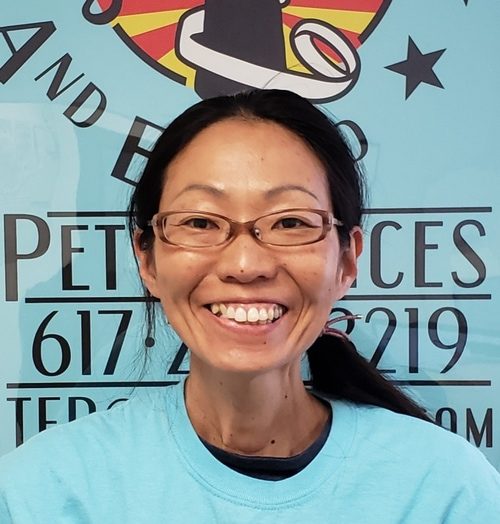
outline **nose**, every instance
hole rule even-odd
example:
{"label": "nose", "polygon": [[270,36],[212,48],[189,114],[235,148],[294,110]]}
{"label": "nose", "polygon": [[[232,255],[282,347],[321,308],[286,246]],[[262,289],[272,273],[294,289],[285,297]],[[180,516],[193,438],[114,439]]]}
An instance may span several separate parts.
{"label": "nose", "polygon": [[249,283],[255,281],[269,280],[275,277],[278,270],[278,263],[276,255],[268,246],[260,244],[257,240],[252,237],[251,232],[247,232],[237,235],[230,243],[222,247],[216,263],[216,271],[218,276],[222,281],[229,282]]}

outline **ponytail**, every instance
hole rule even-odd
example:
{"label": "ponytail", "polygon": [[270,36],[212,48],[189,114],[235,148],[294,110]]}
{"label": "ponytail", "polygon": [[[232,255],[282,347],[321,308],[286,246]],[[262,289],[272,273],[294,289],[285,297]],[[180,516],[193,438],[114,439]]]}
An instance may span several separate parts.
{"label": "ponytail", "polygon": [[433,422],[430,416],[415,402],[387,379],[370,363],[361,355],[357,351],[353,343],[346,337],[322,334],[307,351],[310,370],[312,390],[327,398],[334,399],[344,399],[358,403],[379,406],[401,414],[409,415],[429,422]]}

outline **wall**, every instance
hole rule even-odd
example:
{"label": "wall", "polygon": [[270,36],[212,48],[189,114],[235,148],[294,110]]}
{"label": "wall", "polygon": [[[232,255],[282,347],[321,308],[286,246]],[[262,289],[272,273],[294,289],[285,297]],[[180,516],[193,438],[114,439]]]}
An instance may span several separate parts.
{"label": "wall", "polygon": [[388,1],[378,0],[316,0],[216,2],[147,0],[47,2],[25,0],[0,6],[0,130],[3,299],[0,305],[3,337],[0,374],[0,455],[45,428],[116,404],[140,387],[157,388],[176,381],[188,368],[177,338],[162,324],[157,340],[148,340],[152,360],[143,367],[143,305],[125,228],[127,198],[155,137],[175,115],[201,98],[250,86],[293,89],[324,107],[338,118],[365,166],[371,191],[366,217],[366,247],[357,284],[335,308],[364,315],[354,326],[346,324],[361,351],[435,413],[441,424],[467,437],[500,470],[498,403],[500,383],[499,326],[500,256],[499,186],[497,165],[499,71],[495,66],[500,45],[495,37],[500,6],[495,0]]}

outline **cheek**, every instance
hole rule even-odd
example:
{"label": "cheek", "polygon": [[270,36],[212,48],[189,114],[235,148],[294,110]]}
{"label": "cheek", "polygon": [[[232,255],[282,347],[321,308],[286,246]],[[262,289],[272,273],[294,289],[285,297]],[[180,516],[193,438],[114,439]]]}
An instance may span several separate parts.
{"label": "cheek", "polygon": [[285,268],[295,281],[303,294],[306,301],[314,303],[321,303],[326,302],[329,306],[333,302],[336,288],[336,279],[338,260],[338,252],[333,248],[329,246],[323,249],[319,249],[312,246],[300,254],[289,259],[283,264]]}
{"label": "cheek", "polygon": [[206,260],[207,256],[202,258],[195,253],[190,253],[185,251],[167,250],[157,253],[155,262],[156,266],[157,282],[160,288],[161,297],[159,297],[164,304],[173,303],[178,303],[189,298],[190,295],[207,273],[210,264]]}

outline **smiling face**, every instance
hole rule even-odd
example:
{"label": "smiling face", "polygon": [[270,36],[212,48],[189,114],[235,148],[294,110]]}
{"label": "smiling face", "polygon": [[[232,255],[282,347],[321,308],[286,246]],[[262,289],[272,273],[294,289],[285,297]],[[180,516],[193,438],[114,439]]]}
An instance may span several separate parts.
{"label": "smiling face", "polygon": [[[207,248],[189,248],[170,245],[156,239],[151,250],[142,250],[136,245],[142,278],[151,293],[160,299],[168,321],[191,350],[191,368],[205,366],[232,372],[259,373],[279,368],[300,368],[300,357],[318,336],[328,317],[332,304],[345,294],[356,275],[356,259],[361,247],[361,232],[356,228],[351,234],[351,245],[341,249],[335,226],[323,240],[309,245],[286,247],[262,245],[248,233],[241,233],[229,243]],[[248,221],[275,211],[292,208],[332,210],[327,179],[323,165],[306,143],[288,130],[274,123],[233,118],[216,123],[199,133],[169,165],[158,211],[196,210],[220,214],[240,222]]]}

